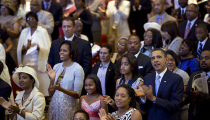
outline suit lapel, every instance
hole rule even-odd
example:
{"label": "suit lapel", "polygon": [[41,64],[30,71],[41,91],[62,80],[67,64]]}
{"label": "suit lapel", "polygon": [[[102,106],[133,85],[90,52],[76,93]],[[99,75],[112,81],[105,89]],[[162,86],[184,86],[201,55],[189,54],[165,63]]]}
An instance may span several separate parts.
{"label": "suit lapel", "polygon": [[207,40],[203,48],[203,50],[209,50],[210,48],[210,39],[207,39]]}
{"label": "suit lapel", "polygon": [[38,20],[41,21],[42,21],[43,11],[44,10],[40,10],[39,14],[38,15]]}
{"label": "suit lapel", "polygon": [[76,37],[75,35],[72,41],[76,43],[78,43],[77,39],[76,41]]}
{"label": "suit lapel", "polygon": [[167,70],[162,79],[160,84],[157,96],[161,96],[160,95],[164,89],[165,85],[166,86],[168,82],[169,79],[170,81],[170,77],[168,71],[169,70]]}
{"label": "suit lapel", "polygon": [[188,38],[190,34],[193,33],[194,33],[195,27],[197,26],[198,22],[198,17],[197,19],[190,30],[189,34],[188,32]]}
{"label": "suit lapel", "polygon": [[162,24],[166,22],[168,18],[168,14],[166,12],[162,23]]}
{"label": "suit lapel", "polygon": [[138,64],[139,66],[141,62],[142,64],[143,58],[142,60],[143,56],[142,58],[142,53],[138,53],[140,54],[137,56],[137,59],[139,64]]}
{"label": "suit lapel", "polygon": [[153,72],[154,75],[152,75],[151,82],[151,86],[153,86],[155,87],[152,87],[153,91],[153,95],[156,95],[155,86],[155,82],[156,76],[156,72]]}
{"label": "suit lapel", "polygon": [[[113,64],[110,60],[110,63],[107,69],[105,81],[105,87],[107,88],[108,79],[110,78],[108,78],[112,70]],[[113,75],[113,77],[114,77],[114,76]]]}

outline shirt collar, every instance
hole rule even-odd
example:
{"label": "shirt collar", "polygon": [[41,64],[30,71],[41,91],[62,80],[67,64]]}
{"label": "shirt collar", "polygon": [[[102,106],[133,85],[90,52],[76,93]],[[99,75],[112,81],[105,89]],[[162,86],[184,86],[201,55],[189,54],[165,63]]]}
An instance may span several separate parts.
{"label": "shirt collar", "polygon": [[51,2],[52,1],[46,2],[46,1],[43,0],[43,3],[46,5],[48,3],[50,6]]}
{"label": "shirt collar", "polygon": [[100,66],[100,67],[104,67],[108,68],[108,67],[110,63],[110,62],[104,64],[103,65],[101,61]]}
{"label": "shirt collar", "polygon": [[139,50],[139,52],[135,54],[136,59],[137,58],[140,52]]}
{"label": "shirt collar", "polygon": [[159,80],[161,81],[164,75],[167,70],[167,66],[164,71],[159,74],[158,74],[156,70],[156,77],[159,75],[161,79]]}
{"label": "shirt collar", "polygon": [[161,14],[163,15],[158,15],[157,13],[157,18],[158,20],[160,16],[162,21],[163,20],[166,14],[166,13]]}
{"label": "shirt collar", "polygon": [[195,18],[195,19],[191,21],[187,20],[187,26],[190,21],[191,25],[193,25],[198,18],[199,17]]}
{"label": "shirt collar", "polygon": [[65,35],[64,38],[65,40],[72,41],[74,37],[74,33],[71,38],[67,38]]}
{"label": "shirt collar", "polygon": [[41,10],[35,14],[37,14],[37,16],[38,16]]}
{"label": "shirt collar", "polygon": [[200,46],[200,42],[202,44],[202,46],[204,46],[208,38],[206,36],[206,39],[201,42],[199,40],[199,43],[198,43]]}
{"label": "shirt collar", "polygon": [[186,7],[184,8],[180,7],[181,11],[184,10],[184,13],[186,11]]}

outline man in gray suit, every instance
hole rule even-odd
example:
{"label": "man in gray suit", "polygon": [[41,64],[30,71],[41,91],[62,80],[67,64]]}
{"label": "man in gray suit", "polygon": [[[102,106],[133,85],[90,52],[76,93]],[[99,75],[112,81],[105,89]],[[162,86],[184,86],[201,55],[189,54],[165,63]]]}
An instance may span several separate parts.
{"label": "man in gray suit", "polygon": [[156,22],[161,25],[166,22],[171,20],[176,22],[178,25],[177,19],[169,15],[165,12],[165,8],[166,2],[165,0],[156,0],[152,3],[154,3],[154,8],[156,14],[158,14],[154,16],[150,18],[149,17],[149,22]]}
{"label": "man in gray suit", "polygon": [[30,6],[31,10],[31,11],[35,12],[38,16],[38,25],[43,26],[41,27],[45,28],[48,32],[50,36],[53,31],[54,25],[54,20],[52,14],[49,12],[42,10],[42,1],[40,0],[31,0]]}

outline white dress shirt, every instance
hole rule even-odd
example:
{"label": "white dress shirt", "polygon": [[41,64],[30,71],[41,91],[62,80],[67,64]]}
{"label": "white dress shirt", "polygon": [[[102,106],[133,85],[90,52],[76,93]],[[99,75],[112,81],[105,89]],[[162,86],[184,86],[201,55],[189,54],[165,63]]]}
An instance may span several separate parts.
{"label": "white dress shirt", "polygon": [[191,29],[195,22],[198,18],[195,18],[195,19],[191,21],[187,20],[187,24],[185,30],[187,29],[189,22],[191,23],[190,28]]}
{"label": "white dress shirt", "polygon": [[74,37],[74,33],[72,36],[73,37],[67,38],[65,35],[64,38],[65,40],[72,41]]}

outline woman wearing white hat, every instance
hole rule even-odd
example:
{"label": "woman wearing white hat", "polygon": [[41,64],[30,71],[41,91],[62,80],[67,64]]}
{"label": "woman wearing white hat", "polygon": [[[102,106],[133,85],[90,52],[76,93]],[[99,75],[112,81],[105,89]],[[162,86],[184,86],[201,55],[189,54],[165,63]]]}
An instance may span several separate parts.
{"label": "woman wearing white hat", "polygon": [[0,97],[0,105],[1,105],[10,112],[10,118],[13,119],[17,120],[34,119],[40,119],[38,120],[44,119],[45,100],[44,95],[38,91],[40,90],[36,89],[39,87],[39,82],[37,78],[36,72],[33,68],[27,66],[23,67],[18,67],[13,75],[13,80],[15,83],[17,85],[23,89],[25,89],[20,93],[18,94],[15,100],[15,104],[17,105],[12,105],[12,104],[11,100],[7,101],[4,98]]}

